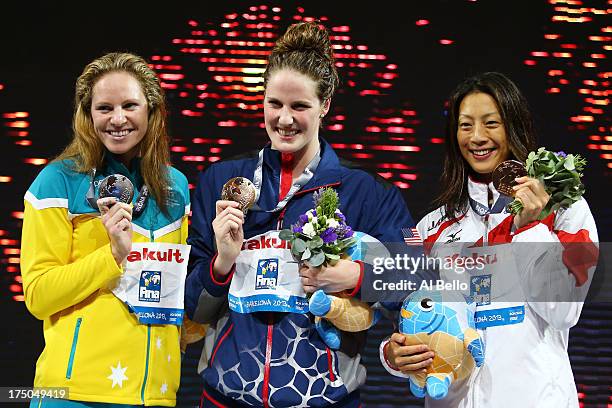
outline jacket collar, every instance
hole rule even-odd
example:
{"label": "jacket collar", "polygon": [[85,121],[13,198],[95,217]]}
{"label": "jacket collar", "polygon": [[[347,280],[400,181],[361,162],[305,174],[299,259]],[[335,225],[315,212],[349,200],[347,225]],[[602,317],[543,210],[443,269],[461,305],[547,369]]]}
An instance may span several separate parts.
{"label": "jacket collar", "polygon": [[[314,176],[302,189],[308,189],[331,184],[340,183],[341,179],[339,171],[339,159],[331,146],[323,138],[319,137],[321,152],[321,160],[315,172]],[[271,148],[271,144],[269,142],[264,149],[264,164],[270,168],[274,174],[280,173],[281,165],[281,156],[280,152]]]}
{"label": "jacket collar", "polygon": [[488,205],[488,190],[492,191],[493,199],[493,203],[497,202],[500,196],[500,194],[495,188],[492,182],[488,183],[489,184],[485,183],[474,180],[472,177],[468,176],[468,191],[469,197],[478,202],[490,208]]}
{"label": "jacket collar", "polygon": [[115,154],[106,151],[104,161],[104,167],[102,170],[102,174],[106,175],[115,174],[120,174],[129,178],[136,188],[139,188],[144,183],[140,172],[140,163],[141,159],[139,157],[135,157],[130,164],[129,169],[119,160]]}

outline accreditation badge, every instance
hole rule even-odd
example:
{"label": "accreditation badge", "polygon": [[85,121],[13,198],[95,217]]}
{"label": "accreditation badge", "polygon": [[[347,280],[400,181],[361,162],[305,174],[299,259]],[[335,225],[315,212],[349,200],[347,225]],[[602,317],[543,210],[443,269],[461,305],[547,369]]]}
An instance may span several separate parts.
{"label": "accreditation badge", "polygon": [[132,243],[132,249],[123,266],[123,274],[112,291],[114,295],[123,301],[135,314],[140,324],[163,324],[182,325],[184,310],[184,293],[190,245],[150,242],[146,243]]}
{"label": "accreditation badge", "polygon": [[477,329],[485,329],[489,327],[516,324],[523,322],[525,315],[525,297],[517,268],[514,252],[509,244],[479,247],[462,243],[455,243],[438,247],[435,256],[440,259],[443,266],[440,271],[442,279],[448,282],[454,282],[467,301],[476,303],[475,324]]}
{"label": "accreditation badge", "polygon": [[469,298],[476,303],[475,323],[477,329],[485,329],[489,327],[517,324],[523,322],[525,315],[525,297],[519,277],[513,251],[510,244],[465,249],[464,255],[480,260],[483,269],[471,269],[469,275]]}
{"label": "accreditation badge", "polygon": [[249,313],[265,311],[278,312],[305,313],[309,311],[308,300],[304,291],[299,273],[298,263],[291,254],[289,242],[279,239],[279,231],[275,230],[246,239],[237,260],[228,295],[229,306],[232,311],[240,313]]}

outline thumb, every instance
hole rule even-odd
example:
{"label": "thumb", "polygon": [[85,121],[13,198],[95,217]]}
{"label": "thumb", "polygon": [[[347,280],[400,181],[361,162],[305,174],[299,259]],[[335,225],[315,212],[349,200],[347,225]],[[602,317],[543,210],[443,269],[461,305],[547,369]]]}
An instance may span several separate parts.
{"label": "thumb", "polygon": [[399,333],[393,333],[391,337],[391,340],[402,345],[404,344],[405,340],[405,336]]}

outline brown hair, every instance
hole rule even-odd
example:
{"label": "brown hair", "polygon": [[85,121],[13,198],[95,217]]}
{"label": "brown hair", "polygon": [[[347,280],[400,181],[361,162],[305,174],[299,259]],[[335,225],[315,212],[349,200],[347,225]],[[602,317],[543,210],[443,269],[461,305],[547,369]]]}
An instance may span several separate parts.
{"label": "brown hair", "polygon": [[471,169],[469,165],[462,156],[457,139],[459,108],[464,98],[470,94],[477,93],[484,93],[490,95],[495,101],[500,113],[507,138],[510,152],[510,159],[514,159],[524,162],[529,152],[536,149],[536,137],[531,114],[526,99],[515,84],[503,74],[496,72],[486,72],[466,79],[459,84],[449,97],[446,127],[445,153],[443,171],[440,184],[441,192],[434,202],[435,207],[443,206],[446,216],[451,218],[466,211],[468,203],[467,177]]}
{"label": "brown hair", "polygon": [[163,212],[167,211],[169,179],[167,167],[170,163],[169,142],[166,126],[166,107],[165,96],[158,77],[143,58],[129,53],[110,53],[96,59],[87,65],[76,81],[75,104],[73,118],[73,139],[59,156],[55,160],[71,159],[74,163],[74,171],[85,172],[103,165],[106,149],[95,131],[91,114],[92,94],[94,86],[101,77],[112,72],[125,72],[133,76],[139,83],[147,102],[148,114],[148,129],[139,145],[141,154],[140,170],[145,183]]}
{"label": "brown hair", "polygon": [[308,76],[317,83],[317,95],[321,102],[324,102],[332,97],[339,83],[339,78],[335,66],[335,61],[328,32],[319,22],[302,22],[291,25],[283,35],[277,40],[268,60],[268,64],[264,73],[264,87],[266,87],[270,76],[275,72],[282,69],[291,69]]}

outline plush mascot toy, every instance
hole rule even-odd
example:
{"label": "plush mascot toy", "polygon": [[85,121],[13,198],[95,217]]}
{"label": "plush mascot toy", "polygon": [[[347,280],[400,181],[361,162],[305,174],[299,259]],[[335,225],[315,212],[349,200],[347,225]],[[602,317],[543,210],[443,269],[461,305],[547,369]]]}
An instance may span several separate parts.
{"label": "plush mascot toy", "polygon": [[[369,329],[380,319],[380,311],[370,308],[368,304],[350,297],[345,296],[340,293],[329,295],[319,289],[309,299],[309,311],[315,315],[315,326],[320,336],[329,347],[334,350],[340,348],[341,338],[338,329],[348,332],[357,332]],[[383,248],[379,241],[369,235],[362,232],[355,232],[356,243],[349,248],[346,255],[353,260],[365,260],[367,248]],[[378,243],[375,247],[371,245]]]}
{"label": "plush mascot toy", "polygon": [[480,367],[484,361],[484,344],[475,328],[474,317],[475,307],[473,303],[468,304],[459,292],[449,291],[426,291],[420,290],[414,292],[405,299],[400,312],[399,323],[399,331],[406,336],[406,345],[426,344],[435,354],[433,361],[426,373],[418,373],[409,377],[411,392],[416,396],[422,398],[427,394],[434,399],[443,399],[447,394],[451,383],[456,379],[466,378],[476,366]]}

